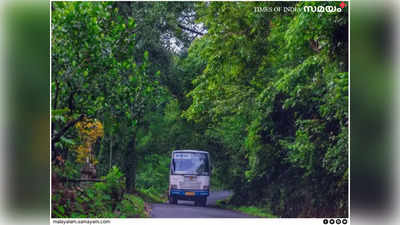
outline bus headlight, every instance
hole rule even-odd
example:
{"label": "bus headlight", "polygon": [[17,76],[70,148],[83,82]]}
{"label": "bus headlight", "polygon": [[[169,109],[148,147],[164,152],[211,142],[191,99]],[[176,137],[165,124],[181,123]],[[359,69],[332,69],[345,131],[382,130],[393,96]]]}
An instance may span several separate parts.
{"label": "bus headlight", "polygon": [[208,190],[209,188],[209,186],[208,185],[204,185],[203,188],[203,190]]}

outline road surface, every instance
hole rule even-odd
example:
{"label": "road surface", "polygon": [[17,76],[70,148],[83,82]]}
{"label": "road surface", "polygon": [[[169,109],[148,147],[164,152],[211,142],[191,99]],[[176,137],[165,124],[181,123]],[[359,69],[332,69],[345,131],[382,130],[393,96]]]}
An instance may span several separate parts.
{"label": "road surface", "polygon": [[185,201],[179,200],[177,205],[165,203],[161,204],[152,204],[151,217],[156,218],[251,218],[253,217],[242,213],[229,210],[220,209],[215,207],[216,201],[228,198],[233,192],[227,191],[211,191],[210,195],[207,199],[207,206],[205,207],[194,206],[194,202],[190,201]]}

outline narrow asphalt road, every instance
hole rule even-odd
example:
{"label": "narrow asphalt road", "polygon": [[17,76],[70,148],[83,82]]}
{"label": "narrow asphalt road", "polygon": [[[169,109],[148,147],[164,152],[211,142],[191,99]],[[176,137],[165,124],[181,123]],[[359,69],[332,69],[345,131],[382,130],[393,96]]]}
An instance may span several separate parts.
{"label": "narrow asphalt road", "polygon": [[185,201],[179,200],[177,205],[170,204],[166,203],[162,204],[152,204],[151,217],[156,218],[251,218],[253,217],[242,213],[229,210],[220,209],[215,207],[216,201],[228,198],[233,192],[227,191],[211,191],[209,196],[207,200],[207,206],[205,207],[194,206],[194,202],[190,201]]}

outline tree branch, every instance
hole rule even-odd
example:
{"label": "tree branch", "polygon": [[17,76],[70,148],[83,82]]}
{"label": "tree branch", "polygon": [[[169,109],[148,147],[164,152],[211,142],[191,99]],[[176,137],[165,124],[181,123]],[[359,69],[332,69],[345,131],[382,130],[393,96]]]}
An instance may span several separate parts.
{"label": "tree branch", "polygon": [[55,85],[56,87],[53,105],[53,109],[57,109],[57,105],[58,101],[57,103],[59,92],[59,81],[58,83],[57,79],[55,79],[55,83],[57,85]]}
{"label": "tree branch", "polygon": [[64,183],[67,182],[105,182],[105,180],[103,179],[75,179],[61,178],[60,181]]}
{"label": "tree branch", "polygon": [[182,29],[202,36],[205,34],[201,32],[200,32],[184,26],[180,24],[177,25],[177,26]]}
{"label": "tree branch", "polygon": [[53,147],[54,143],[58,142],[60,139],[66,132],[69,128],[73,126],[78,122],[84,118],[84,116],[83,114],[81,115],[76,119],[68,122],[66,126],[63,129],[52,136],[52,145]]}

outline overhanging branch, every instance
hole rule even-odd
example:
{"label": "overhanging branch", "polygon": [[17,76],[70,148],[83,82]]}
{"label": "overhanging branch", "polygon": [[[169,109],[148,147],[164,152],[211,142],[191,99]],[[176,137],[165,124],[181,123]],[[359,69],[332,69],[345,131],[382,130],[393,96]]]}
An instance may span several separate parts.
{"label": "overhanging branch", "polygon": [[184,26],[180,24],[178,24],[178,27],[184,30],[197,34],[202,36],[205,34],[203,33],[190,28]]}
{"label": "overhanging branch", "polygon": [[63,129],[52,136],[52,145],[53,145],[60,140],[60,139],[66,132],[69,128],[73,126],[78,122],[84,118],[84,116],[83,114],[81,115],[76,119],[68,122],[66,126]]}

